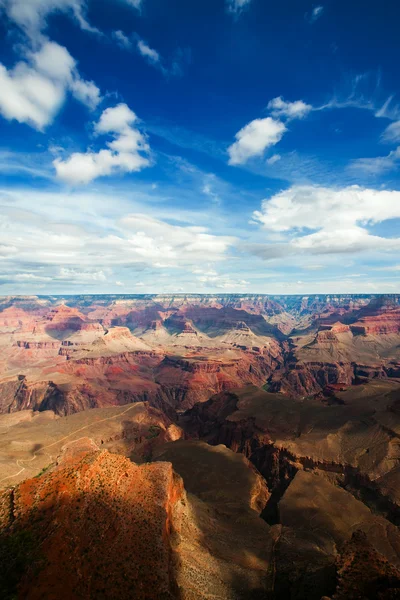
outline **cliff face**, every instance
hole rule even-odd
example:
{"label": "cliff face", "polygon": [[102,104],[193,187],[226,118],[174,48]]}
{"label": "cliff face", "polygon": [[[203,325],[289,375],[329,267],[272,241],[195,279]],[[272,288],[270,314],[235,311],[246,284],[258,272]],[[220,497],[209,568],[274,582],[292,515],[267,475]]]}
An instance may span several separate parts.
{"label": "cliff face", "polygon": [[[398,442],[397,409],[396,399],[399,392],[397,383],[360,386],[356,392],[351,389],[338,393],[342,403],[330,406],[312,398],[299,402],[280,394],[271,394],[250,386],[234,392],[219,394],[205,403],[196,406],[181,418],[188,435],[206,439],[213,444],[223,443],[236,452],[240,452],[249,458],[266,479],[270,490],[277,499],[290,483],[297,471],[305,468],[337,473],[344,478],[344,484],[353,490],[361,487],[368,488],[375,503],[385,506],[384,513],[397,523],[400,518],[400,493],[395,491],[400,473],[398,460],[395,455]],[[366,448],[360,454],[358,447]]]}
{"label": "cliff face", "polygon": [[[350,388],[340,385],[333,388],[340,403],[329,404],[323,397],[294,398],[280,393],[270,393],[253,386],[222,392],[171,419],[146,403],[83,411],[57,419],[54,413],[22,411],[0,416],[0,485],[17,485],[0,493],[0,596],[6,598],[127,598],[193,600],[246,600],[253,598],[321,600],[321,596],[340,597],[377,597],[384,592],[395,593],[397,570],[400,566],[400,516],[399,401],[400,387],[397,381],[376,379]],[[176,357],[180,371],[189,375],[216,375],[191,366],[205,363],[199,358]],[[365,553],[346,552],[346,545],[359,529],[365,534]],[[98,368],[97,364],[80,363],[80,367]],[[133,462],[110,452],[128,455]],[[365,561],[372,561],[367,573]]]}
{"label": "cliff face", "polygon": [[[223,444],[248,458],[266,480],[270,496],[261,514],[277,535],[274,547],[274,599],[301,598],[320,600],[323,595],[338,598],[391,598],[398,585],[398,569],[400,565],[400,535],[397,527],[400,521],[400,464],[397,451],[400,432],[398,417],[398,397],[400,390],[398,382],[377,382],[355,388],[336,391],[343,403],[329,406],[309,397],[299,401],[280,394],[272,394],[250,387],[216,395],[207,402],[196,406],[181,417],[181,423],[189,437],[204,439],[215,445]],[[366,541],[364,553],[352,555],[345,549],[339,562],[339,586],[335,595],[338,553],[357,530],[361,530]],[[366,566],[371,560],[371,570]]]}
{"label": "cliff face", "polygon": [[179,505],[184,505],[185,494],[181,478],[174,474],[170,463],[158,463],[138,466],[123,457],[93,450],[86,453],[81,441],[74,452],[67,453],[53,472],[20,484],[14,491],[3,494],[2,502],[0,548],[1,574],[0,586],[3,598],[14,596],[16,587],[18,597],[32,600],[51,597],[70,600],[76,598],[177,598],[177,590],[172,543],[175,527],[180,525],[175,517]]}
{"label": "cliff face", "polygon": [[[205,479],[200,489],[182,463],[179,467],[187,476],[190,493],[185,492],[182,478],[174,471],[171,462],[155,462],[139,466],[120,456],[99,450],[87,437],[65,447],[57,466],[33,479],[29,479],[0,495],[0,590],[2,599],[25,598],[31,600],[42,598],[55,598],[72,600],[86,598],[154,600],[204,600],[211,597],[227,600],[264,597],[271,588],[271,558],[275,535],[257,515],[269,495],[261,476],[242,459],[226,449],[209,449],[206,444],[185,447],[189,456],[206,458],[218,483]],[[223,500],[234,488],[231,478],[242,483],[244,495],[237,491],[235,500],[230,502]]]}
{"label": "cliff face", "polygon": [[[50,363],[60,361],[56,368],[39,369],[40,378],[22,376],[0,384],[0,414],[24,409],[51,410],[62,416],[91,408],[126,404],[137,401],[148,401],[170,415],[177,409],[191,408],[196,402],[208,400],[213,394],[251,383],[261,386],[280,364],[279,352],[275,357],[269,350],[264,353],[237,348],[229,355],[197,356],[193,353],[185,358],[174,355],[165,356],[158,351],[146,350],[134,350],[111,354],[104,352],[96,345],[97,350],[76,355],[75,348],[63,345],[57,352],[46,359]],[[49,371],[45,380],[43,371]],[[21,352],[27,352],[25,344]]]}
{"label": "cliff face", "polygon": [[[336,296],[278,297],[235,295],[208,296],[80,297],[68,299],[68,303],[52,298],[0,298],[0,396],[1,413],[27,408],[55,410],[60,416],[88,408],[118,405],[135,401],[149,401],[168,412],[188,409],[198,402],[206,401],[214,394],[251,384],[301,398],[314,395],[336,402],[335,386],[351,386],[365,379],[398,377],[400,372],[400,312],[398,298],[381,299],[365,296]],[[22,387],[18,377],[26,377]]]}
{"label": "cliff face", "polygon": [[361,317],[358,321],[351,325],[351,331],[357,335],[377,335],[398,334],[400,331],[400,309],[393,309],[388,311],[383,311],[380,313]]}

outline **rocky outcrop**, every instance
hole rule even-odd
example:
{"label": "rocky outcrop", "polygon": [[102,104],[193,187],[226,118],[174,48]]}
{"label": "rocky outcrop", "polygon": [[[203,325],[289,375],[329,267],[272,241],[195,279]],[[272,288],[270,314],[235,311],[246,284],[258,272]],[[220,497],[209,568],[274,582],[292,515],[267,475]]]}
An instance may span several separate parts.
{"label": "rocky outcrop", "polygon": [[398,303],[397,298],[392,296],[382,296],[371,301],[366,308],[360,311],[359,319],[351,325],[352,332],[356,335],[381,335],[396,334],[400,333],[400,309]]}
{"label": "rocky outcrop", "polygon": [[240,359],[236,359],[235,361],[226,362],[220,361],[210,361],[193,358],[194,359],[184,359],[172,356],[166,356],[160,365],[160,368],[167,367],[179,368],[183,371],[194,373],[218,373],[224,368],[236,368]]}
{"label": "rocky outcrop", "polygon": [[333,384],[340,384],[346,386],[352,385],[361,374],[357,370],[357,365],[350,363],[335,363],[313,362],[306,363],[299,362],[286,365],[285,375],[281,377],[281,373],[274,373],[270,381],[270,387],[271,391],[279,392],[279,391],[300,397],[315,395],[321,392],[326,388]]}
{"label": "rocky outcrop", "polygon": [[[55,470],[36,479],[24,481],[12,494],[12,518],[3,517],[0,523],[0,586],[3,598],[14,596],[31,600],[47,597],[65,599],[102,597],[128,599],[177,598],[178,594],[173,539],[185,498],[182,479],[174,474],[170,463],[158,463],[138,466],[123,457],[94,450],[88,441],[89,453],[80,441],[74,452],[67,452]],[[2,504],[6,506],[11,492],[6,492]]]}
{"label": "rocky outcrop", "polygon": [[370,544],[365,533],[361,531],[355,531],[352,536],[351,540],[347,542],[337,560],[338,586],[333,596],[333,600],[346,600],[360,598],[367,600],[391,600],[400,597],[400,570],[395,567]]}
{"label": "rocky outcrop", "polygon": [[[189,494],[185,490],[183,480],[174,470],[171,462],[157,462],[138,465],[121,456],[98,450],[90,438],[82,438],[65,447],[57,463],[44,473],[0,494],[0,597],[33,600],[52,597],[71,600],[86,598],[154,600],[202,600],[213,597],[222,600],[240,600],[265,597],[273,585],[271,558],[276,535],[257,515],[268,493],[260,476],[239,457],[222,448],[211,449],[209,463],[220,484],[216,486],[207,479],[201,489],[196,487],[195,478],[188,478]],[[243,494],[237,492],[233,503],[225,502],[223,495],[235,490],[231,474],[242,484]],[[193,449],[208,456],[205,445]]]}
{"label": "rocky outcrop", "polygon": [[14,345],[20,348],[41,350],[44,349],[60,349],[60,342],[38,341],[26,341],[18,340]]}
{"label": "rocky outcrop", "polygon": [[40,406],[48,391],[50,385],[48,382],[30,383],[23,375],[8,382],[0,383],[0,414],[11,413],[18,411],[31,409],[36,411]]}
{"label": "rocky outcrop", "polygon": [[180,410],[190,408],[198,402],[206,402],[213,394],[223,391],[234,389],[246,383],[252,383],[256,385],[262,385],[275,369],[279,363],[271,354],[264,354],[241,352],[239,356],[230,360],[218,359],[209,360],[195,357],[185,358],[166,356],[157,369],[155,377],[156,382],[161,388],[162,392],[170,398],[171,405]]}

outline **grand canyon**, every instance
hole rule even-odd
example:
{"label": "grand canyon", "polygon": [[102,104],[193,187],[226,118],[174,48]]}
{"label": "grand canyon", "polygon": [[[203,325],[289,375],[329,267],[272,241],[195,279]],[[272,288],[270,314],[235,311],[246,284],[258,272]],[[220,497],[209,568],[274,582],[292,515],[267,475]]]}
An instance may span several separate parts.
{"label": "grand canyon", "polygon": [[56,599],[83,598],[181,599],[186,600],[400,598],[400,298],[395,295],[329,295],[324,296],[178,295],[9,296],[0,298],[0,598]]}

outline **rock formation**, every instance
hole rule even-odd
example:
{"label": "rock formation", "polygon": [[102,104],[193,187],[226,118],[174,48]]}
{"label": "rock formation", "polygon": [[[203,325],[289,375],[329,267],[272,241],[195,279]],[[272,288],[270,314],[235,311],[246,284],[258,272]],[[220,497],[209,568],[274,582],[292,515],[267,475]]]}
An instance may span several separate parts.
{"label": "rock formation", "polygon": [[[269,527],[257,516],[268,494],[263,479],[238,459],[230,466],[229,450],[213,450],[223,461],[214,467],[214,476],[219,478],[228,465],[231,474],[247,484],[243,498],[238,499],[240,510],[237,514],[223,502],[223,494],[228,494],[232,487],[228,480],[217,490],[215,485],[204,480],[202,488],[187,494],[181,477],[174,472],[171,462],[157,462],[138,465],[121,456],[99,450],[89,438],[83,438],[67,446],[54,467],[36,478],[26,480],[14,489],[4,491],[0,497],[0,589],[2,598],[25,598],[31,600],[42,598],[76,599],[89,598],[153,600],[157,598],[191,600],[204,600],[211,597],[227,600],[262,597],[271,589],[270,561],[274,536],[269,534]],[[189,488],[195,487],[189,480]]]}

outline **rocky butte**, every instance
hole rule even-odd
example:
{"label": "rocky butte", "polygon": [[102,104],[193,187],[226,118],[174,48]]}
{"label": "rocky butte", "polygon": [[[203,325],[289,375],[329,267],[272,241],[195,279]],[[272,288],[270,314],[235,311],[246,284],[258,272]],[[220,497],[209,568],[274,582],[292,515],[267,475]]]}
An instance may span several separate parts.
{"label": "rocky butte", "polygon": [[400,598],[400,301],[398,296],[356,295],[280,296],[246,295],[2,297],[0,305],[0,598],[13,599],[257,600]]}

